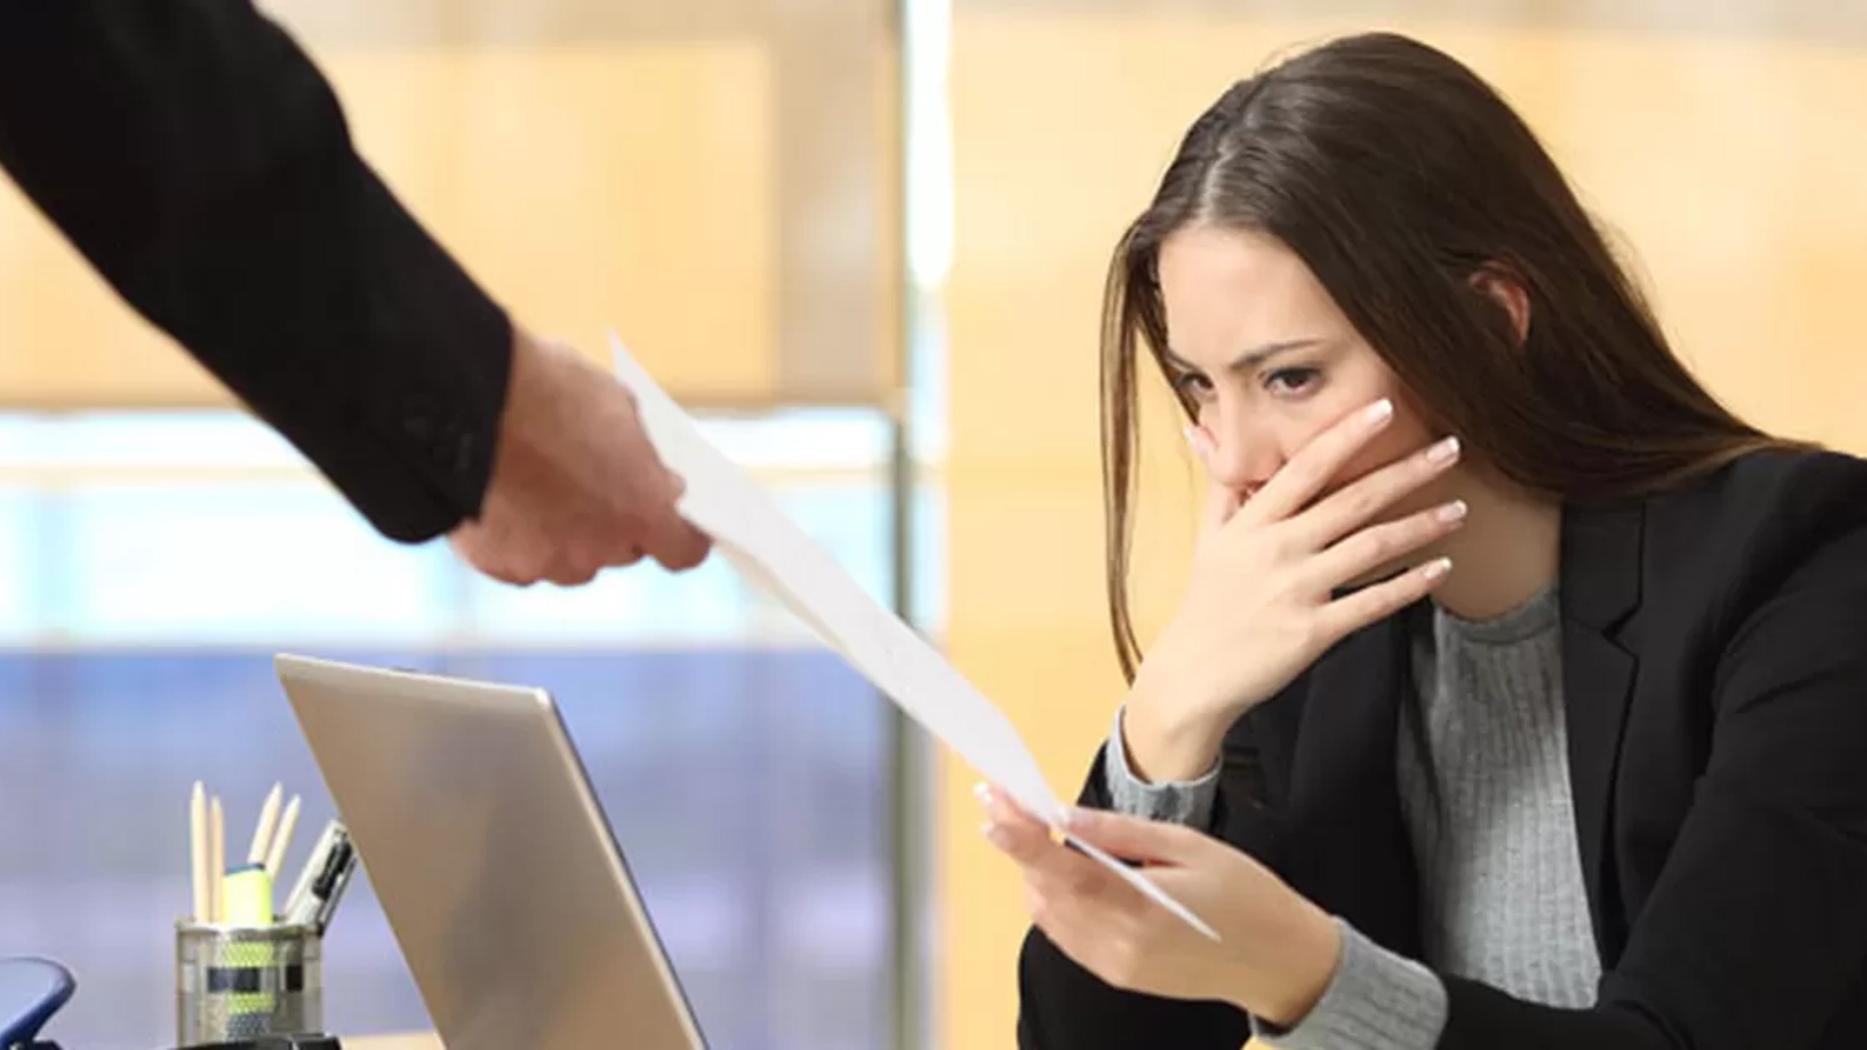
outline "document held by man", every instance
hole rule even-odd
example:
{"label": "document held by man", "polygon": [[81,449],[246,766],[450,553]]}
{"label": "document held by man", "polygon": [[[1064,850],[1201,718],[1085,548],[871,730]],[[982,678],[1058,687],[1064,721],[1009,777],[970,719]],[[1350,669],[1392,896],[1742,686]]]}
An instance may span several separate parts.
{"label": "document held by man", "polygon": [[[677,506],[684,517],[714,538],[716,548],[742,573],[776,597],[898,706],[1041,820],[1060,826],[1066,811],[1010,721],[919,634],[861,589],[824,549],[801,530],[755,482],[708,441],[688,415],[629,354],[614,334],[610,336],[616,376],[635,394],[643,424],[663,463],[683,477],[687,488]],[[1219,939],[1210,927],[1133,868],[1072,836],[1070,841],[1208,937]]]}

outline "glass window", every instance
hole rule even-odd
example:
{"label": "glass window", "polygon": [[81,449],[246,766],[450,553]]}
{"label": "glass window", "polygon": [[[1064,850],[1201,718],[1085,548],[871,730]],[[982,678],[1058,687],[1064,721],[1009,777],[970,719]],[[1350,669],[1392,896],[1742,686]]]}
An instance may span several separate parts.
{"label": "glass window", "polygon": [[[408,548],[381,540],[271,433],[235,413],[43,416],[0,416],[0,767],[10,771],[0,802],[0,841],[32,844],[0,866],[0,948],[61,958],[79,974],[80,990],[56,1032],[67,1045],[148,1050],[172,1031],[172,922],[186,906],[186,799],[191,780],[205,778],[227,803],[229,845],[245,842],[261,798],[275,779],[306,796],[291,871],[334,810],[270,670],[269,654],[284,649],[552,689],[708,1034],[717,1046],[817,1049],[884,1046],[891,1036],[889,707],[857,676],[717,559],[678,580],[654,568],[608,573],[585,589],[504,587],[468,573],[440,543]],[[765,481],[790,513],[878,598],[891,593],[887,421],[871,411],[795,411],[703,421],[711,437]],[[367,882],[355,888],[327,942],[327,1026],[344,1033],[420,1029],[429,1023]]]}

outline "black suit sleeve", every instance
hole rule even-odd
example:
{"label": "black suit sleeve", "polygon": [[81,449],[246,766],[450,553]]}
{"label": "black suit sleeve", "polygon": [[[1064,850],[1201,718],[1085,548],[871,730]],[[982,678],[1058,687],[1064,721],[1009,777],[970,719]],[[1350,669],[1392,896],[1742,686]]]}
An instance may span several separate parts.
{"label": "black suit sleeve", "polygon": [[510,361],[511,331],[506,316],[421,228],[354,151],[338,103],[322,76],[289,37],[244,0],[0,0],[0,164],[126,300],[177,341],[314,462],[382,533],[399,540],[426,540],[477,512],[490,469]]}

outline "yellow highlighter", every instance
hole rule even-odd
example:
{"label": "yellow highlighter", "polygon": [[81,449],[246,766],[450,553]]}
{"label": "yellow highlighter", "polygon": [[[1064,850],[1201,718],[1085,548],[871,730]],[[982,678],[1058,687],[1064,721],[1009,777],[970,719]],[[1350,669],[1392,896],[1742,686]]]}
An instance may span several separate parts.
{"label": "yellow highlighter", "polygon": [[225,903],[225,921],[228,925],[258,927],[273,925],[274,920],[273,908],[272,880],[263,864],[253,863],[240,866],[226,874],[223,890]]}
{"label": "yellow highlighter", "polygon": [[[230,926],[260,928],[274,924],[272,881],[263,864],[247,864],[227,873],[223,881],[223,899],[225,903],[225,922]],[[275,946],[263,940],[233,944],[233,955],[226,960],[237,972],[251,975],[255,980],[249,985],[243,980],[228,999],[229,1012],[233,1014],[270,1014],[276,1006],[276,992],[268,986],[275,957]]]}

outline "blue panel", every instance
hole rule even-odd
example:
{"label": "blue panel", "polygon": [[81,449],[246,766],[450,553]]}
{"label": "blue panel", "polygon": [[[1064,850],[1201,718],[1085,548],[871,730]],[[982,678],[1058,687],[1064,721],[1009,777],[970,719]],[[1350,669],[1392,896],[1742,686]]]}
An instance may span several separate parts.
{"label": "blue panel", "polygon": [[[715,1047],[767,1050],[865,1050],[888,1042],[890,997],[887,709],[862,681],[832,656],[818,651],[536,652],[350,651],[318,655],[549,687],[553,692]],[[80,992],[48,1033],[70,1046],[148,1050],[172,1031],[172,920],[186,908],[186,801],[191,780],[203,776],[227,801],[230,851],[244,847],[260,798],[276,778],[306,798],[292,869],[333,809],[271,672],[268,651],[209,651],[0,655],[0,841],[38,843],[0,866],[0,952],[54,956],[78,973]],[[327,1021],[336,1031],[359,1032],[423,1028],[428,1022],[372,893],[365,882],[353,890],[327,945]]]}

